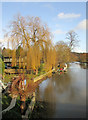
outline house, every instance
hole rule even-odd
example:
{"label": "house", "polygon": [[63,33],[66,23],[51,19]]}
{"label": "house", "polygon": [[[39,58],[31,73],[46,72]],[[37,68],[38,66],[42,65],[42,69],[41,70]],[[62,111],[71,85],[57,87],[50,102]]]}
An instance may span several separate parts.
{"label": "house", "polygon": [[12,59],[12,57],[4,57],[5,69],[8,69],[6,68],[11,67]]}

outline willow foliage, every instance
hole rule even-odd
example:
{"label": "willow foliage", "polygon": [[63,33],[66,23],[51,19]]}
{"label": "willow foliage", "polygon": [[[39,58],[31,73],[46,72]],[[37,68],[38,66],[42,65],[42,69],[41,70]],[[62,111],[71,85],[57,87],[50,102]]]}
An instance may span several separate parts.
{"label": "willow foliage", "polygon": [[[12,60],[12,66],[15,66],[16,64],[16,59],[19,59],[19,68],[23,67],[25,69],[26,67],[28,71],[30,69],[34,69],[38,70],[39,66],[40,68],[41,61],[45,62],[47,65],[46,69],[49,70],[55,65],[55,49],[52,48],[52,36],[47,25],[42,23],[39,17],[24,17],[20,15],[17,15],[15,19],[12,22],[9,27],[10,27],[10,30],[8,34],[9,38],[9,42],[12,46],[13,51]],[[16,55],[15,53],[18,48],[20,49],[20,53]]]}

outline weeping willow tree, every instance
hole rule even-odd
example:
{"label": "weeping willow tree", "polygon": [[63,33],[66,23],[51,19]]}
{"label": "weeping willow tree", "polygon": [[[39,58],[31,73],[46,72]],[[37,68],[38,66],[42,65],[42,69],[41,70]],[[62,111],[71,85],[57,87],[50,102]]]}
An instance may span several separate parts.
{"label": "weeping willow tree", "polygon": [[56,56],[57,58],[55,47],[53,47],[52,54],[52,59],[53,67],[55,67],[57,65],[56,60]]}
{"label": "weeping willow tree", "polygon": [[12,55],[12,67],[16,66],[16,50],[13,50]]}
{"label": "weeping willow tree", "polygon": [[27,70],[31,69],[30,68],[31,62],[31,48],[28,48],[27,55]]}
{"label": "weeping willow tree", "polygon": [[[27,68],[27,70],[31,69],[35,69],[36,71],[36,73],[38,73],[38,69],[40,66],[40,62],[41,60],[44,61],[47,66],[46,69],[49,70],[52,68],[52,65],[55,65],[55,58],[54,60],[55,54],[55,50],[52,46],[52,36],[49,29],[47,25],[42,23],[39,17],[24,17],[20,15],[17,15],[10,25],[10,30],[8,35],[10,39],[10,44],[12,44],[13,53],[12,56],[12,66],[16,65],[17,60],[15,59],[19,59],[19,68],[23,67],[24,69]],[[16,50],[20,45],[19,51],[20,51],[18,55],[16,55]],[[54,58],[53,56],[54,54]]]}
{"label": "weeping willow tree", "polygon": [[45,66],[46,71],[48,71],[52,69],[54,66],[55,68],[56,62],[56,52],[55,48],[52,44],[52,43],[49,44],[45,46],[45,49],[44,54],[45,52],[44,56]]}
{"label": "weeping willow tree", "polygon": [[32,46],[31,51],[31,57],[30,55],[31,59],[31,64],[30,64],[32,69],[34,70],[35,68],[35,54]]}
{"label": "weeping willow tree", "polygon": [[48,46],[46,46],[45,51],[45,70],[48,71],[49,71],[51,67],[50,64],[50,51]]}
{"label": "weeping willow tree", "polygon": [[[12,47],[12,67],[16,66],[16,43],[15,38],[12,37],[11,41]],[[8,40],[8,42],[9,42],[9,41]]]}
{"label": "weeping willow tree", "polygon": [[33,50],[34,50],[35,59],[35,63],[36,75],[38,73],[38,69],[40,66],[41,55],[39,46],[37,45],[35,45]]}

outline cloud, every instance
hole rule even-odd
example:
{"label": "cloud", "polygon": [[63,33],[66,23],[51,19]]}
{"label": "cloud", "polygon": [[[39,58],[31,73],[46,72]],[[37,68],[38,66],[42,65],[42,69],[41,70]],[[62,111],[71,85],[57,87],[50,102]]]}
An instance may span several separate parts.
{"label": "cloud", "polygon": [[75,30],[84,30],[88,29],[88,20],[85,19],[83,20],[79,23],[78,24],[75,28]]}
{"label": "cloud", "polygon": [[63,31],[59,29],[58,29],[54,31],[53,30],[53,34],[64,34],[67,33]]}
{"label": "cloud", "polygon": [[77,18],[81,16],[80,14],[70,13],[64,14],[66,13],[61,12],[63,13],[59,13],[58,16],[59,19],[64,19],[73,18]]}

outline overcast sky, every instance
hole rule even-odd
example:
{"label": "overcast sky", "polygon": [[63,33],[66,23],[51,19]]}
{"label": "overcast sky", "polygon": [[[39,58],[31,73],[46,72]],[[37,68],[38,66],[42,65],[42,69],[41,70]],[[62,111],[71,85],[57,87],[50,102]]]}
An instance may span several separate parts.
{"label": "overcast sky", "polygon": [[[2,28],[5,29],[10,21],[13,20],[15,15],[19,13],[24,16],[37,16],[41,18],[42,22],[46,23],[50,29],[50,30],[53,34],[54,38],[53,39],[53,43],[55,43],[60,40],[67,41],[65,38],[66,38],[66,33],[70,30],[74,30],[78,35],[80,40],[79,47],[75,49],[75,51],[80,52],[85,52],[86,50],[86,2],[2,2],[2,16],[1,14],[2,20]],[[3,33],[2,31],[1,40],[3,40]]]}

